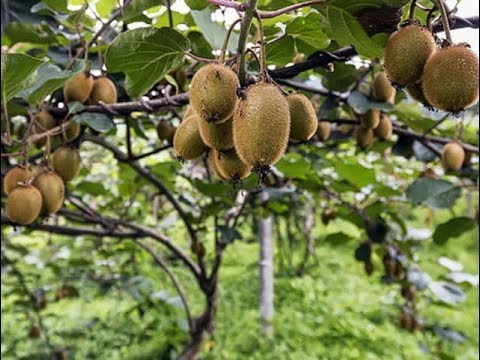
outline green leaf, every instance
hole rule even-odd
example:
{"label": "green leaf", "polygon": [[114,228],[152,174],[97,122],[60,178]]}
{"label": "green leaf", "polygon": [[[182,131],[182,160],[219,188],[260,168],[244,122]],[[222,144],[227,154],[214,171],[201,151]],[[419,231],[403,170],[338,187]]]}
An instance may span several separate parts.
{"label": "green leaf", "polygon": [[[361,71],[357,69],[354,65],[348,64],[341,62],[337,62],[334,66],[334,71],[330,72],[323,68],[318,70],[322,77],[322,84],[328,89],[332,91],[344,91],[348,90],[350,86],[354,84],[360,75]],[[337,104],[335,102],[335,109],[337,108]]]}
{"label": "green leaf", "polygon": [[376,182],[375,172],[374,169],[367,168],[358,163],[354,160],[342,161],[344,159],[337,161],[335,166],[338,176],[346,180],[357,187],[357,188],[361,188],[365,186]]}
{"label": "green leaf", "polygon": [[80,123],[88,126],[96,131],[105,133],[112,129],[115,125],[112,119],[108,115],[101,113],[87,112],[77,114],[73,116],[73,120]]}
{"label": "green leaf", "polygon": [[202,10],[208,6],[209,4],[210,3],[206,0],[185,0],[185,2],[190,9],[195,10]]}
{"label": "green leaf", "polygon": [[81,60],[76,62],[71,70],[62,70],[58,67],[50,63],[45,63],[40,66],[38,70],[38,75],[34,83],[29,87],[20,92],[18,95],[26,100],[30,105],[37,105],[43,102],[46,96],[63,86],[67,80],[84,70],[86,66],[84,61]]}
{"label": "green leaf", "polygon": [[439,209],[442,208],[451,208],[459,197],[462,189],[448,181],[440,179],[420,178],[416,180],[407,188],[406,193],[408,199],[416,204],[422,204],[430,207]]}
{"label": "green leaf", "polygon": [[106,190],[103,184],[99,182],[84,181],[76,185],[75,190],[88,193],[94,196],[104,195],[106,192]]}
{"label": "green leaf", "polygon": [[393,109],[393,105],[388,103],[379,102],[371,101],[367,96],[362,93],[358,91],[353,91],[347,99],[347,103],[351,106],[354,111],[359,114],[365,114],[368,110],[373,109],[379,109],[385,112],[389,112]]}
{"label": "green leaf", "polygon": [[190,31],[187,36],[191,44],[192,53],[198,56],[206,58],[215,58],[212,52],[213,50],[212,48],[201,32],[195,31]]}
{"label": "green leaf", "polygon": [[325,16],[324,25],[327,32],[339,45],[353,45],[358,53],[363,56],[370,58],[379,58],[383,56],[383,47],[369,37],[362,26],[352,14],[341,8],[336,6],[328,5],[322,11]]}
{"label": "green leaf", "polygon": [[465,232],[469,231],[475,226],[475,222],[472,218],[466,217],[458,217],[449,220],[446,222],[438,225],[433,235],[433,241],[438,244],[442,245],[446,243],[450,238],[454,238],[459,236]]}
{"label": "green leaf", "polygon": [[[223,45],[227,30],[224,26],[211,20],[211,16],[212,12],[208,9],[205,9],[201,11],[192,11],[191,14],[196,24],[199,28],[207,40],[214,49],[221,49]],[[239,35],[233,31],[230,36],[227,48],[230,52],[236,50],[238,42]]]}
{"label": "green leaf", "polygon": [[123,20],[126,21],[137,16],[138,15],[142,14],[142,12],[152,7],[160,5],[158,0],[132,0],[126,8],[123,14]]}
{"label": "green leaf", "polygon": [[295,39],[297,50],[303,53],[308,54],[320,49],[323,49],[329,46],[330,40],[326,34],[320,29],[320,14],[311,11],[307,16],[301,17],[297,17],[286,26],[286,33]]}
{"label": "green leaf", "polygon": [[34,26],[30,24],[26,23],[15,22],[11,22],[6,26],[5,31],[5,35],[8,37],[12,44],[23,42],[35,44],[53,44],[57,43],[57,39],[54,32],[46,24]]}
{"label": "green leaf", "polygon": [[184,57],[184,53],[189,50],[189,44],[188,40],[175,30],[168,28],[141,28],[130,30],[118,36],[109,46],[106,53],[106,65],[109,72],[122,72],[126,73],[125,87],[128,94],[133,97],[138,97],[144,94],[157,82],[167,74],[181,65]]}
{"label": "green leaf", "polygon": [[287,64],[292,62],[295,54],[295,40],[291,36],[287,36],[266,46],[266,57],[269,64],[275,64],[273,65],[283,66]]}
{"label": "green leaf", "polygon": [[30,86],[35,81],[37,74],[37,69],[42,65],[43,61],[24,54],[10,53],[1,53],[1,82],[2,102],[8,101],[18,94],[22,90]]}
{"label": "green leaf", "polygon": [[279,171],[281,171],[285,176],[289,178],[302,179],[308,179],[312,174],[312,169],[310,163],[303,157],[297,153],[286,153],[283,157],[276,165]]}

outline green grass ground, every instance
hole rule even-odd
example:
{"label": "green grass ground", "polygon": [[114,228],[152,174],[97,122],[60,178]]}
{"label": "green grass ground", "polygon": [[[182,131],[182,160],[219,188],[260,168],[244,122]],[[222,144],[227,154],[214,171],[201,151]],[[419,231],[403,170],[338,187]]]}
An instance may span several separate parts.
{"label": "green grass ground", "polygon": [[[367,278],[361,263],[354,261],[353,254],[357,241],[338,244],[324,243],[324,232],[319,230],[316,251],[318,264],[309,267],[307,273],[300,277],[293,277],[281,271],[276,263],[274,337],[272,341],[261,338],[258,332],[258,291],[257,270],[258,246],[255,242],[239,241],[228,247],[221,273],[215,336],[204,344],[202,359],[304,360],[309,359],[441,359],[422,353],[419,342],[438,348],[438,339],[427,334],[406,332],[397,326],[398,306],[401,302],[398,285],[387,285],[380,283],[381,265],[377,258],[375,273]],[[66,299],[44,309],[53,342],[68,346],[72,359],[158,359],[161,353],[166,360],[175,354],[185,339],[182,328],[183,311],[169,306],[151,307],[141,319],[136,311],[124,314],[134,304],[127,294],[118,299],[113,288],[107,297],[89,298],[91,292],[86,288],[81,290],[83,299]],[[421,315],[430,323],[450,326],[461,331],[468,337],[462,344],[442,343],[443,359],[478,359],[478,288],[464,287],[467,297],[465,302],[456,307],[429,304],[425,296],[420,302]],[[478,274],[478,239],[476,229],[441,247],[431,244],[418,253],[421,266],[435,279],[447,273],[446,269],[437,264],[438,257],[447,256],[462,263],[466,272]],[[30,354],[43,348],[42,341],[27,339],[28,323],[23,315],[7,311],[12,302],[8,299],[2,302],[2,352],[5,359],[41,359]],[[154,289],[164,289],[166,281],[146,256],[141,269],[152,281]],[[194,282],[187,277],[180,274],[187,286],[191,302],[197,304],[194,309],[200,310]],[[16,357],[5,350],[18,341]],[[338,226],[334,222],[329,228]]]}

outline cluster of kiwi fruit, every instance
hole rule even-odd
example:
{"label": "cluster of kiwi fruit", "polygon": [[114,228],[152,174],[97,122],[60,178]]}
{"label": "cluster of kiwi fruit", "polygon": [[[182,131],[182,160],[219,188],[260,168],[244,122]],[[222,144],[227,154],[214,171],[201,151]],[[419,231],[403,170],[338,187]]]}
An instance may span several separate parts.
{"label": "cluster of kiwi fruit", "polygon": [[[285,94],[276,84],[263,79],[241,91],[237,74],[227,66],[215,63],[204,66],[192,77],[190,93],[190,104],[178,129],[174,132],[173,145],[177,157],[183,160],[195,159],[209,150],[208,161],[210,171],[218,178],[228,181],[237,181],[246,177],[254,170],[264,172],[279,160],[286,150],[289,141],[295,143],[307,141],[317,133],[318,124],[315,109],[307,97],[298,93]],[[329,130],[322,126],[322,138],[328,138]]]}
{"label": "cluster of kiwi fruit", "polygon": [[[376,137],[381,140],[386,140],[392,135],[393,129],[392,122],[386,114],[378,109],[370,109],[365,114],[360,117],[360,125],[355,132],[355,138],[359,148],[366,149],[372,145],[374,137]],[[385,73],[383,71],[374,76],[370,92],[370,96],[374,101],[383,102],[394,104],[396,92],[395,88],[390,83]]]}
{"label": "cluster of kiwi fruit", "polygon": [[[18,165],[11,168],[6,172],[3,181],[3,191],[7,196],[6,215],[12,222],[23,225],[27,225],[33,222],[41,215],[49,215],[57,212],[63,204],[65,189],[64,183],[71,181],[78,175],[81,165],[80,151],[71,145],[71,141],[77,138],[80,132],[80,124],[71,120],[63,132],[63,144],[54,150],[48,164],[44,163],[30,166]],[[99,77],[95,79],[87,72],[82,72],[70,79],[63,88],[65,102],[76,101],[89,104],[106,103],[115,103],[117,98],[116,88],[112,81],[105,77]],[[44,132],[54,128],[57,124],[55,118],[46,109],[42,109],[33,116],[32,130],[34,134]],[[37,147],[45,146],[46,136],[35,141]]]}
{"label": "cluster of kiwi fruit", "polygon": [[[453,44],[444,40],[440,46],[431,31],[416,22],[409,22],[391,35],[385,46],[384,59],[385,71],[392,84],[400,88],[406,88],[411,97],[431,109],[438,109],[455,114],[463,110],[477,101],[479,97],[479,84],[478,80],[479,66],[479,60],[475,53],[465,43]],[[465,159],[465,152],[462,146],[456,142],[449,142],[443,149],[441,158],[443,167],[447,171],[459,171]]]}
{"label": "cluster of kiwi fruit", "polygon": [[384,53],[384,63],[386,74],[393,85],[399,88],[405,88],[413,98],[428,107],[454,113],[460,112],[477,101],[479,96],[478,74],[479,70],[479,60],[475,53],[465,44],[451,44],[447,41],[443,41],[441,45],[438,44],[434,35],[430,30],[416,21],[410,21],[390,36],[385,46]]}

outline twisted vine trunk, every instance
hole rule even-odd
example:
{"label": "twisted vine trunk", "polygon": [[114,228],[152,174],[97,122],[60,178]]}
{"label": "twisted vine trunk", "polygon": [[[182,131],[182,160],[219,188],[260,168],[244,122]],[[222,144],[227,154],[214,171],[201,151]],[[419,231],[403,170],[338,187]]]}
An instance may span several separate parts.
{"label": "twisted vine trunk", "polygon": [[193,331],[191,333],[191,338],[189,343],[185,347],[179,358],[181,360],[195,360],[199,359],[202,344],[207,333],[212,333],[214,328],[214,322],[216,314],[216,305],[217,295],[216,290],[217,286],[216,279],[211,280],[216,282],[212,283],[211,290],[206,292],[206,307],[203,313],[198,317],[194,321]]}

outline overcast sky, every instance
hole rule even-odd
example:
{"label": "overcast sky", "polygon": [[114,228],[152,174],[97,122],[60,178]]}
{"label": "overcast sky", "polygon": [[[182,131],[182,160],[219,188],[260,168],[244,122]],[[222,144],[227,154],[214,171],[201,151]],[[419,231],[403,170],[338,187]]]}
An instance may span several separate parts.
{"label": "overcast sky", "polygon": [[[457,43],[460,42],[465,42],[469,43],[472,49],[478,54],[479,52],[479,30],[477,29],[465,28],[467,29],[459,29],[452,31],[453,41]],[[479,0],[464,0],[459,3],[458,9],[457,16],[464,17],[479,16]],[[452,7],[456,5],[456,0],[447,0],[446,2],[448,6]],[[440,37],[444,37],[444,33],[439,33]]]}

